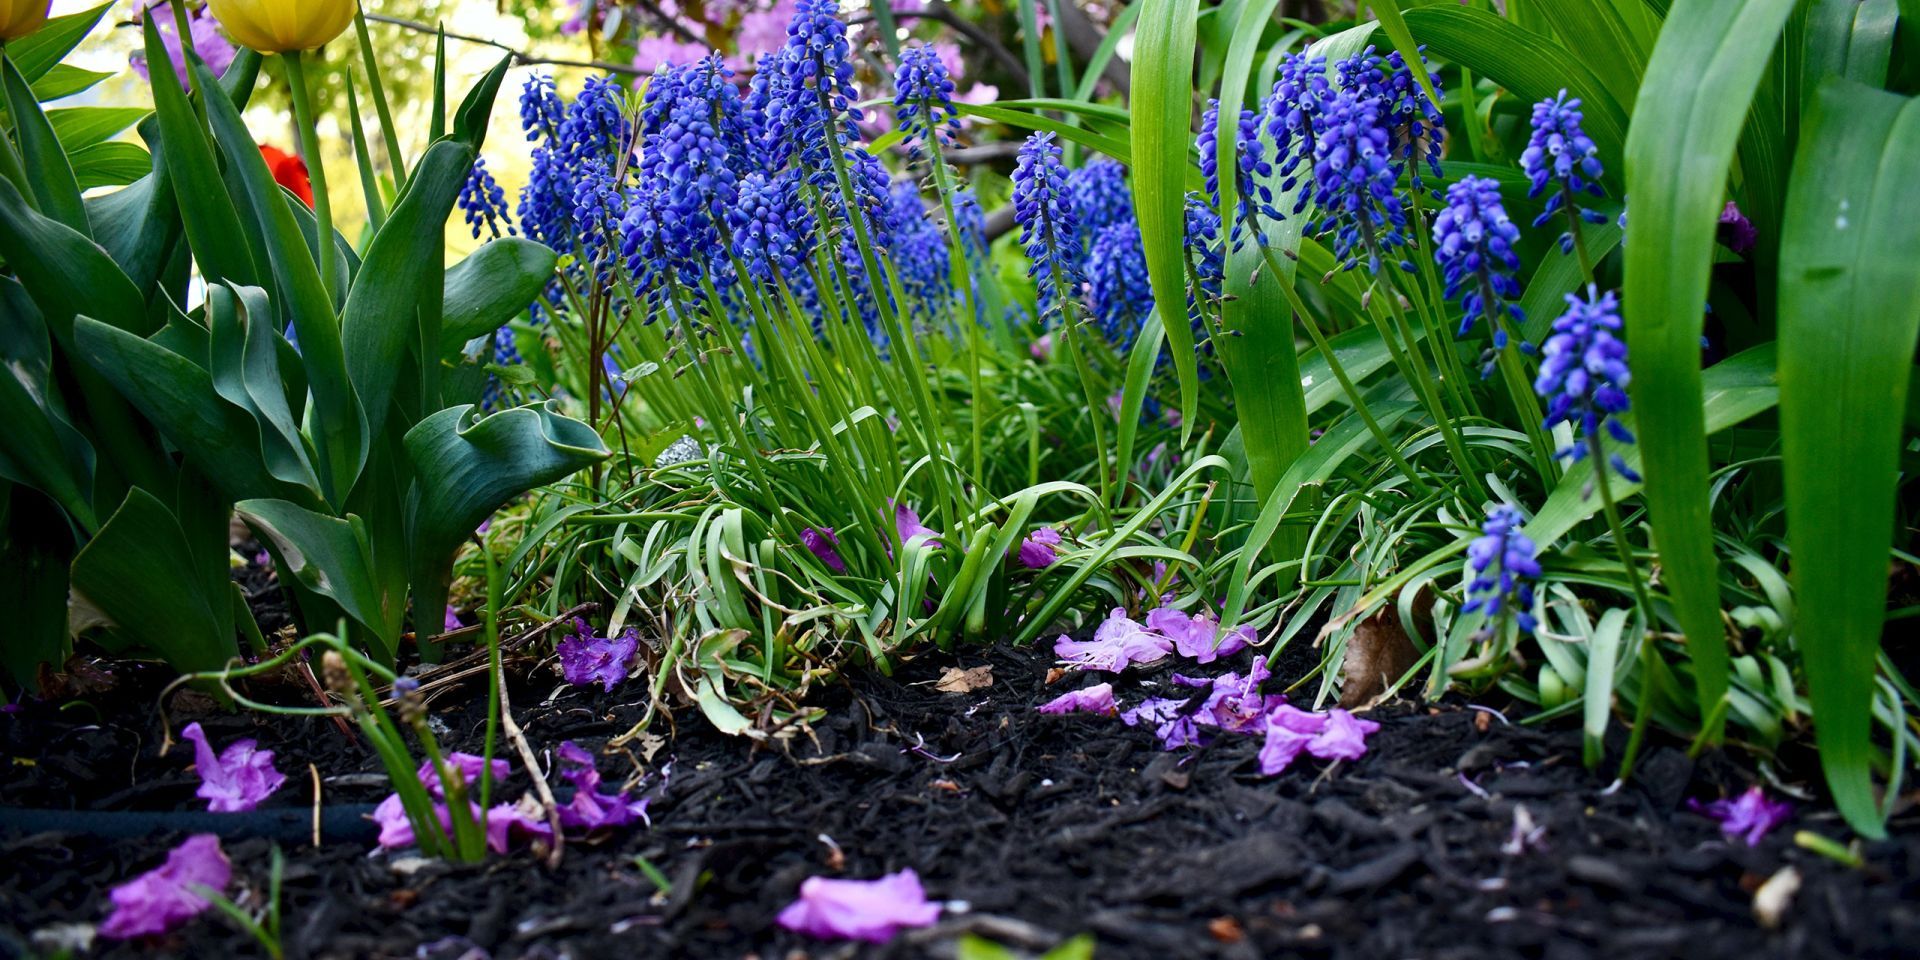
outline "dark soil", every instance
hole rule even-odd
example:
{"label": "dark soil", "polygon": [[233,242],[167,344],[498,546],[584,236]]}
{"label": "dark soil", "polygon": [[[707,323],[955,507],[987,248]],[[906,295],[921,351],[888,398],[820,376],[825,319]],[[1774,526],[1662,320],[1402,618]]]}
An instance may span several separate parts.
{"label": "dark soil", "polygon": [[[286,843],[285,947],[292,958],[952,957],[958,934],[971,930],[1033,954],[1075,933],[1092,933],[1104,958],[1317,956],[1373,958],[1911,957],[1920,941],[1920,831],[1911,815],[1895,818],[1895,840],[1865,846],[1866,868],[1851,870],[1793,845],[1794,828],[1846,836],[1816,805],[1754,849],[1730,842],[1683,801],[1747,785],[1730,759],[1693,764],[1673,745],[1651,745],[1634,782],[1614,791],[1582,767],[1576,729],[1523,727],[1463,703],[1386,706],[1370,715],[1382,724],[1365,759],[1333,766],[1305,760],[1277,779],[1255,773],[1256,738],[1228,738],[1198,752],[1163,753],[1149,732],[1105,718],[1036,716],[1033,706],[1087,680],[1072,674],[1049,687],[1044,654],[998,649],[982,654],[929,654],[886,676],[859,672],[814,698],[828,713],[807,732],[764,743],[719,735],[690,707],[648,762],[638,748],[601,759],[610,780],[673,763],[671,778],[652,804],[654,827],[567,848],[557,871],[523,850],[470,868],[369,853],[368,835]],[[0,718],[0,806],[100,810],[200,810],[187,748],[159,757],[158,672],[122,667],[80,707],[33,706]],[[36,931],[104,918],[109,887],[159,863],[179,833],[118,840],[78,834],[24,835],[0,824],[0,957],[25,954]],[[772,924],[804,878],[821,873],[863,878],[912,866],[935,898],[967,902],[939,926],[876,948],[808,942]],[[328,720],[221,714],[189,693],[172,704],[176,726],[198,716],[218,744],[248,734],[274,750],[290,782],[271,803],[302,811],[312,802],[308,763],[323,777],[326,807],[375,802],[387,792],[375,762]],[[546,667],[512,687],[529,740],[544,753],[566,738],[597,747],[641,716],[639,682],[608,695],[564,686]],[[261,952],[228,921],[209,912],[170,937],[134,945],[97,942],[93,956],[243,957]],[[1755,922],[1752,890],[1787,864],[1806,881],[1776,931]],[[478,686],[434,701],[453,746],[478,749]],[[238,887],[257,899],[266,886],[269,840],[228,839]],[[993,686],[961,695],[934,689],[944,667],[991,665]],[[1507,852],[1521,810],[1545,832],[1519,853]],[[1167,687],[1152,677],[1116,683],[1125,704]],[[642,856],[671,879],[671,894],[660,894],[634,860]],[[503,795],[516,797],[528,784],[517,771]]]}

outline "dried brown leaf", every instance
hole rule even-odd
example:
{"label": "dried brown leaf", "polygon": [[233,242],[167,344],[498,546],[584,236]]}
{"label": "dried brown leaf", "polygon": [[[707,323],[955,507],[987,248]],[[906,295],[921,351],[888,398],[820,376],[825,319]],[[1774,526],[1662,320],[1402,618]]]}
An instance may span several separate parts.
{"label": "dried brown leaf", "polygon": [[962,694],[989,687],[993,684],[992,666],[987,665],[965,669],[950,667],[945,669],[936,684],[936,689],[943,693]]}

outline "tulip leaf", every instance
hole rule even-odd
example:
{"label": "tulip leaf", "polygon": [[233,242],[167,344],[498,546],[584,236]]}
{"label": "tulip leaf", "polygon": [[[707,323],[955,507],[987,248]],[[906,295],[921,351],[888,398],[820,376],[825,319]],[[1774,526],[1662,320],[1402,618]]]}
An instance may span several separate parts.
{"label": "tulip leaf", "polygon": [[210,320],[208,369],[218,395],[254,417],[265,458],[264,466],[274,477],[318,491],[319,483],[313,471],[304,439],[288,402],[279,365],[277,342],[282,339],[274,327],[274,315],[264,291],[256,287],[215,286],[209,290],[206,313]]}
{"label": "tulip leaf", "polygon": [[42,664],[63,665],[69,653],[67,622],[68,574],[74,551],[73,534],[58,510],[38,493],[25,487],[0,482],[0,608],[8,612],[6,641],[0,644],[0,665],[19,687],[34,689]]}
{"label": "tulip leaf", "polygon": [[522,238],[510,237],[491,241],[446,272],[440,342],[443,357],[455,354],[470,340],[489,333],[525,312],[552,280],[559,255],[542,244]]}
{"label": "tulip leaf", "polygon": [[81,44],[113,5],[111,0],[91,9],[50,19],[35,33],[7,44],[7,55],[30,84],[37,81],[59,67],[63,59]]}
{"label": "tulip leaf", "polygon": [[18,148],[29,172],[27,188],[31,190],[42,213],[87,236],[92,234],[85,205],[70,161],[52,125],[36,100],[28,84],[11,58],[0,57],[0,85],[4,85],[5,99]]}
{"label": "tulip leaf", "polygon": [[405,444],[415,478],[408,496],[406,523],[416,617],[434,616],[444,606],[452,559],[461,542],[503,502],[534,487],[557,481],[610,455],[593,428],[560,414],[557,403],[514,408],[483,417],[473,405],[450,407],[424,419],[405,434]]}
{"label": "tulip leaf", "polygon": [[11,183],[0,178],[0,255],[35,300],[55,338],[64,345],[69,344],[74,315],[84,312],[113,326],[138,334],[151,330],[144,297],[101,247],[71,227],[35,212]]}
{"label": "tulip leaf", "polygon": [[235,202],[227,189],[205,127],[189,102],[157,29],[154,17],[148,17],[142,31],[150,70],[150,80],[166,173],[177,201],[180,218],[195,261],[210,286],[226,282],[259,286],[263,281],[246,241]]}
{"label": "tulip leaf", "polygon": [[94,452],[90,441],[70,423],[53,376],[51,343],[43,320],[24,290],[12,279],[0,279],[0,422],[7,425],[0,433],[0,477],[30,486],[48,495],[89,531],[97,525],[92,506]]}
{"label": "tulip leaf", "polygon": [[121,641],[157,652],[181,671],[220,669],[236,652],[232,602],[225,586],[211,595],[180,519],[150,492],[136,487],[93,539],[75,557],[71,570],[75,630],[102,624]]}
{"label": "tulip leaf", "polygon": [[[324,515],[283,500],[255,499],[235,503],[235,514],[273,548],[277,568],[312,592],[329,599],[391,647],[397,638],[404,597],[388,605],[371,577],[375,567],[364,524],[358,516],[349,515],[346,519]],[[388,649],[385,656],[390,660],[394,650]]]}

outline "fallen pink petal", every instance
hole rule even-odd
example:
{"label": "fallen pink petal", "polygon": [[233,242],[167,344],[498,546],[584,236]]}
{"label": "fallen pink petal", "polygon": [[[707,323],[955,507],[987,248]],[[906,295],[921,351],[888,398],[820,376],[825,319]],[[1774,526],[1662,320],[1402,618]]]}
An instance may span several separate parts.
{"label": "fallen pink petal", "polygon": [[777,922],[785,929],[823,940],[855,940],[878,944],[890,942],[902,929],[930,926],[940,918],[940,905],[928,901],[917,874],[910,868],[872,880],[850,880],[812,877],[802,882],[797,899],[778,914]]}
{"label": "fallen pink petal", "polygon": [[200,894],[200,887],[223,894],[231,879],[231,866],[215,835],[199,834],[190,837],[169,853],[162,865],[113,889],[109,895],[115,910],[99,928],[100,935],[113,939],[129,939],[166,933],[209,908],[212,904]]}
{"label": "fallen pink petal", "polygon": [[1755,785],[1734,798],[1716,800],[1703,804],[1696,800],[1689,800],[1689,807],[1720,822],[1722,832],[1731,837],[1739,837],[1749,846],[1756,846],[1769,832],[1792,817],[1793,809],[1791,802],[1771,800],[1762,787]]}
{"label": "fallen pink petal", "polygon": [[1120,672],[1133,665],[1154,663],[1172,653],[1172,641],[1126,617],[1124,609],[1115,608],[1096,630],[1092,640],[1076,641],[1067,636],[1061,636],[1055,641],[1054,652],[1062,664],[1072,669]]}
{"label": "fallen pink petal", "polygon": [[602,637],[595,634],[584,620],[576,618],[574,631],[557,645],[556,649],[561,665],[563,677],[570,683],[581,686],[599,684],[606,693],[627,679],[639,647],[639,632],[630,626],[617,637]]}
{"label": "fallen pink petal", "polygon": [[1067,693],[1035,708],[1039,713],[1062,714],[1080,712],[1113,716],[1118,712],[1111,683],[1103,683]]}
{"label": "fallen pink petal", "polygon": [[200,724],[195,722],[182,729],[181,737],[195,744],[195,768],[202,781],[196,795],[208,801],[208,810],[214,812],[243,812],[252,810],[281,787],[287,779],[273,766],[274,751],[260,750],[256,740],[249,738],[237,739],[216,755]]}

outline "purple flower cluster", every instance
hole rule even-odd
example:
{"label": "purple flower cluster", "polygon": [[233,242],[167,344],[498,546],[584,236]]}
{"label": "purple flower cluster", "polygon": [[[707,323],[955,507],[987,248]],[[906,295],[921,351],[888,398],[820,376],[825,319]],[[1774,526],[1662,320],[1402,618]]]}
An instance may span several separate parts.
{"label": "purple flower cluster", "polygon": [[[1581,434],[1557,454],[1577,462],[1600,450],[1602,430],[1620,444],[1633,444],[1634,435],[1616,418],[1631,407],[1626,391],[1631,379],[1626,345],[1616,335],[1622,327],[1618,297],[1611,291],[1601,294],[1590,286],[1585,299],[1569,293],[1567,312],[1557,319],[1543,348],[1543,359],[1535,384],[1536,393],[1548,399],[1546,429],[1562,422],[1578,422]],[[1636,483],[1641,479],[1617,452],[1606,460],[1617,473]]]}
{"label": "purple flower cluster", "polygon": [[938,52],[931,46],[915,45],[902,49],[895,77],[895,125],[905,136],[905,144],[916,149],[919,141],[937,137],[947,143],[959,127],[952,99],[955,86]]}
{"label": "purple flower cluster", "polygon": [[1058,529],[1051,527],[1042,527],[1035,530],[1023,540],[1018,550],[1017,559],[1022,566],[1029,569],[1046,569],[1058,560],[1057,548],[1064,540]]}
{"label": "purple flower cluster", "polygon": [[1066,190],[1066,169],[1051,133],[1033,133],[1022,145],[1012,179],[1015,220],[1020,225],[1020,240],[1031,262],[1031,275],[1036,285],[1038,303],[1043,320],[1063,308],[1062,296],[1071,297],[1080,284],[1075,256],[1078,250],[1078,228]]}
{"label": "purple flower cluster", "polygon": [[1356,717],[1347,711],[1337,707],[1323,713],[1302,711],[1289,705],[1281,705],[1265,717],[1265,740],[1259,754],[1261,774],[1271,776],[1285,771],[1303,752],[1323,760],[1357,760],[1366,753],[1366,737],[1380,729],[1377,723]]}
{"label": "purple flower cluster", "polygon": [[[472,819],[484,826],[489,848],[498,853],[505,853],[514,834],[536,837],[551,836],[551,828],[535,814],[535,808],[525,804],[500,804],[483,812],[477,803],[468,799]],[[418,838],[400,795],[394,792],[377,806],[370,817],[379,828],[378,846],[389,849],[412,846]],[[470,788],[486,769],[495,782],[505,779],[512,769],[508,761],[498,759],[488,762],[480,756],[455,751],[445,758],[446,767]],[[435,802],[435,813],[443,831],[452,832],[452,818],[443,780],[430,761],[417,768],[416,777]]]}
{"label": "purple flower cluster", "polygon": [[471,229],[473,238],[479,240],[486,231],[496,240],[504,235],[517,235],[507,205],[505,192],[487,169],[484,157],[476,160],[467,180],[457,198],[458,207],[463,211],[465,221]]}
{"label": "purple flower cluster", "polygon": [[1103,227],[1095,238],[1085,260],[1084,273],[1087,281],[1090,314],[1109,342],[1122,347],[1129,346],[1155,304],[1140,234],[1136,223],[1129,218]]}
{"label": "purple flower cluster", "polygon": [[[1395,163],[1389,119],[1379,98],[1368,98],[1349,88],[1337,93],[1326,103],[1314,155],[1314,201],[1326,215],[1318,229],[1334,234],[1334,254],[1349,270],[1364,257],[1370,272],[1379,272],[1382,257],[1405,245],[1406,212],[1394,189],[1400,173]],[[1403,271],[1412,272],[1413,264],[1403,259],[1397,262]]]}
{"label": "purple flower cluster", "polygon": [[1473,575],[1466,588],[1468,599],[1461,609],[1463,613],[1480,613],[1490,625],[1511,611],[1521,631],[1531,633],[1535,628],[1533,583],[1541,574],[1534,542],[1521,531],[1524,520],[1519,511],[1509,505],[1500,505],[1489,510],[1480,536],[1469,545],[1467,564]]}
{"label": "purple flower cluster", "polygon": [[[1435,179],[1441,176],[1439,161],[1444,142],[1444,120],[1438,105],[1427,96],[1397,50],[1380,57],[1370,46],[1335,66],[1342,86],[1380,100],[1395,138],[1396,157],[1405,164],[1413,189],[1423,189],[1419,162],[1423,160]],[[1440,77],[1429,72],[1429,79],[1436,93],[1443,94]]]}
{"label": "purple flower cluster", "polygon": [[703,275],[711,276],[721,288],[731,284],[732,272],[719,229],[736,203],[740,175],[747,170],[748,129],[742,99],[719,55],[714,53],[689,67],[661,67],[648,85],[640,120],[641,142],[640,189],[651,193],[650,204],[633,206],[624,217],[623,229],[629,236],[623,248],[636,276],[650,269],[648,253],[662,252],[686,286],[697,287]]}
{"label": "purple flower cluster", "polygon": [[[1257,218],[1262,216],[1275,221],[1283,219],[1283,214],[1275,207],[1270,182],[1274,169],[1266,159],[1261,133],[1262,111],[1244,107],[1237,121],[1237,139],[1234,150],[1235,167],[1232,173],[1236,194],[1236,202],[1231,233],[1233,249],[1238,249],[1249,233],[1262,245],[1266,244],[1266,235]],[[1218,142],[1219,102],[1213,99],[1204,113],[1196,143],[1207,196],[1216,212],[1220,205],[1220,172],[1218,168]]]}
{"label": "purple flower cluster", "polygon": [[1500,197],[1498,182],[1490,178],[1467,176],[1447,187],[1447,204],[1437,216],[1433,228],[1436,262],[1443,268],[1446,298],[1460,297],[1463,313],[1458,335],[1468,334],[1477,320],[1485,316],[1494,319],[1493,345],[1496,350],[1505,348],[1508,334],[1496,315],[1503,311],[1515,324],[1523,320],[1522,310],[1512,301],[1522,293],[1515,275],[1521,263],[1513,248],[1519,240],[1519,230],[1509,219]]}
{"label": "purple flower cluster", "polygon": [[1134,210],[1124,167],[1109,158],[1097,156],[1067,174],[1067,189],[1069,209],[1085,244],[1096,244],[1100,235],[1116,224],[1134,224]]}
{"label": "purple flower cluster", "polygon": [[[215,76],[224,76],[237,54],[237,48],[224,37],[210,9],[204,6],[197,9],[188,7],[186,18],[193,52]],[[172,64],[173,69],[183,88],[190,86],[184,48],[177,30],[177,22],[170,2],[163,2],[141,13],[136,9],[136,16],[153,17],[156,30]],[[151,80],[146,55],[143,49],[130,54],[130,67],[143,80]]]}
{"label": "purple flower cluster", "polygon": [[[1295,53],[1284,57],[1264,113],[1267,132],[1274,141],[1276,167],[1283,191],[1291,191],[1298,185],[1303,166],[1310,171],[1315,154],[1321,113],[1331,94],[1324,56]],[[1301,213],[1309,202],[1310,192],[1302,191],[1297,197],[1292,213]]]}
{"label": "purple flower cluster", "polygon": [[[1581,102],[1578,98],[1569,99],[1564,88],[1556,97],[1538,102],[1533,107],[1529,143],[1521,157],[1521,165],[1531,182],[1529,197],[1536,197],[1551,189],[1542,212],[1533,222],[1534,227],[1542,226],[1565,209],[1589,223],[1603,223],[1604,215],[1577,204],[1579,194],[1601,197],[1606,196],[1598,181],[1604,172],[1596,146],[1583,130]],[[1563,252],[1572,252],[1573,237],[1570,231],[1560,237]]]}
{"label": "purple flower cluster", "polygon": [[564,741],[556,751],[561,767],[561,777],[575,788],[572,798],[556,810],[563,829],[587,832],[628,826],[638,822],[650,823],[647,813],[648,798],[631,799],[627,790],[609,794],[601,790],[602,779],[592,755],[571,741]]}

